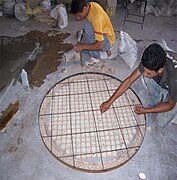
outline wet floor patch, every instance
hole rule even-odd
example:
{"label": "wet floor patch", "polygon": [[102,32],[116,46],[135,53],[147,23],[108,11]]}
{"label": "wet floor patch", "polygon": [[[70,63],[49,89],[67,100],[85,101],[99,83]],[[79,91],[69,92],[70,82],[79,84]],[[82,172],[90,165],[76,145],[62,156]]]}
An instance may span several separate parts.
{"label": "wet floor patch", "polygon": [[[72,45],[70,44],[64,43],[64,40],[71,34],[67,33],[62,33],[58,31],[52,31],[44,32],[36,31],[32,31],[23,36],[12,38],[14,37],[0,37],[0,69],[1,73],[0,90],[1,91],[7,87],[15,78],[19,80],[21,69],[24,68],[26,69],[29,75],[30,87],[39,86],[44,83],[44,81],[47,75],[57,70],[57,68],[60,64],[59,60],[62,54],[72,49]],[[35,59],[30,60],[29,58],[32,53],[36,47],[37,42],[40,46],[40,52],[36,55]]]}
{"label": "wet floor patch", "polygon": [[0,131],[3,131],[6,127],[8,123],[14,115],[15,115],[19,108],[19,101],[16,101],[15,104],[10,104],[6,110],[2,112],[2,116],[0,118]]}
{"label": "wet floor patch", "polygon": [[35,61],[28,61],[28,62],[25,67],[27,69],[29,76],[30,85],[31,87],[35,86],[39,86],[44,83],[44,81],[47,75],[57,70],[57,69],[61,62],[58,60],[60,60],[63,53],[68,51],[72,49],[73,45],[62,42],[71,34],[65,33],[60,33],[57,31],[49,31],[45,33],[40,32],[36,31],[34,31],[30,33],[25,36],[30,39],[34,38],[35,42],[41,43],[40,44],[42,49],[41,51],[37,56]]}
{"label": "wet floor patch", "polygon": [[13,79],[16,79],[21,69],[25,64],[27,62],[26,59],[27,54],[34,49],[33,48],[34,44],[33,41],[28,41],[28,43],[25,39],[21,38],[4,37],[0,37],[0,91],[2,91],[6,86],[10,84]]}

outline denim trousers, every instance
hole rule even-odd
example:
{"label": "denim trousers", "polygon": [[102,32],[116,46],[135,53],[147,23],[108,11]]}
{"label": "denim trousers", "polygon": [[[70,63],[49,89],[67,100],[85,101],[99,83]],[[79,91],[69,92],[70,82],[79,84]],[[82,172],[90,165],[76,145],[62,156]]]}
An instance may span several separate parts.
{"label": "denim trousers", "polygon": [[[168,101],[168,90],[167,90],[163,88],[152,79],[147,78],[143,77],[146,87],[146,89],[148,92],[149,99],[152,101],[144,104],[147,104],[144,106],[148,107],[151,107],[156,105],[162,102],[164,102]],[[155,114],[155,119],[157,126],[162,127],[166,127],[173,119],[177,113],[177,105],[171,110],[166,112],[156,113]]]}
{"label": "denim trousers", "polygon": [[[84,24],[84,29],[85,37],[84,41],[81,41],[81,43],[92,44],[96,42],[95,37],[95,35],[93,27],[91,23],[87,20],[86,20]],[[92,57],[98,59],[100,58],[100,51],[93,50],[92,51],[90,50],[83,50],[81,53],[82,59],[84,56],[84,59],[89,60],[91,56]],[[103,49],[101,51],[106,51],[110,49],[111,47],[108,39],[106,35],[107,34],[103,34],[104,39],[103,42]]]}

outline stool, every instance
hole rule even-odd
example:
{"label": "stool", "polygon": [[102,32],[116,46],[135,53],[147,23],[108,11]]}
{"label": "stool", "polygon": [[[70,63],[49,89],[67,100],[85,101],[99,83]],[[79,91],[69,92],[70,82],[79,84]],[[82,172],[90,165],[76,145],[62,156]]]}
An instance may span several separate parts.
{"label": "stool", "polygon": [[125,7],[126,9],[124,19],[124,25],[126,21],[134,23],[141,24],[141,29],[143,29],[144,19],[145,21],[145,15],[147,4],[147,0],[136,0],[132,3],[129,2],[129,0],[126,0],[126,7]]}

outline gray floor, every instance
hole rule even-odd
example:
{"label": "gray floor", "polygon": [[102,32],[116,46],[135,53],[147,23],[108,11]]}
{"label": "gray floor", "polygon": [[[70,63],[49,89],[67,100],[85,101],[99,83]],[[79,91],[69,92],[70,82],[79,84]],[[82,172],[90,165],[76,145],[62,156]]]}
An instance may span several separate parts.
{"label": "gray floor", "polygon": [[[1,110],[6,109],[10,103],[13,103],[17,100],[21,101],[19,110],[9,123],[5,132],[0,134],[0,179],[3,180],[57,180],[55,179],[64,180],[76,179],[81,180],[93,179],[112,180],[138,180],[140,171],[145,173],[148,180],[177,180],[177,123],[177,117],[165,128],[158,128],[152,123],[147,125],[146,134],[143,142],[139,150],[131,160],[121,167],[115,170],[109,172],[96,174],[80,172],[67,167],[54,158],[46,148],[41,139],[38,123],[38,113],[40,105],[44,96],[52,86],[65,77],[77,72],[90,71],[94,71],[103,72],[114,76],[122,80],[131,73],[134,68],[138,65],[140,58],[136,62],[135,66],[131,69],[119,58],[111,61],[103,61],[98,65],[90,68],[82,67],[77,63],[73,63],[67,66],[61,65],[57,71],[47,76],[45,82],[42,86],[32,89],[28,92],[24,92],[19,81],[14,85],[5,93],[1,95]],[[146,16],[145,23],[142,31],[139,24],[129,23],[123,24],[124,9],[118,7],[116,16],[111,18],[116,31],[122,30],[128,32],[133,39],[137,41],[139,58],[143,49],[150,44],[158,41],[162,38],[166,41],[168,46],[177,52],[177,17],[155,17],[151,15]],[[18,36],[24,34],[32,29],[38,29],[44,31],[49,28],[47,25],[34,22],[33,21],[21,22],[11,19],[5,20],[0,18],[0,36]],[[71,36],[65,42],[75,43],[75,32],[80,29],[81,24],[74,22],[72,17],[69,16],[69,26],[61,31],[66,32],[70,32]],[[144,90],[140,88],[139,80],[131,86],[142,99]],[[149,115],[147,121],[153,120],[153,117]]]}

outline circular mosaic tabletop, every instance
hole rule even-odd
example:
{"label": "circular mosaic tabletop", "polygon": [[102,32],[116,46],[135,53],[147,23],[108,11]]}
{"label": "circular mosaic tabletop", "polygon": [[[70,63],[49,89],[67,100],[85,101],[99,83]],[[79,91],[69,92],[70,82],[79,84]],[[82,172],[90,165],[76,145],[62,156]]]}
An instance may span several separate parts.
{"label": "circular mosaic tabletop", "polygon": [[121,81],[115,78],[105,74],[95,73],[80,73],[66,78],[58,83],[47,93],[42,102],[39,112],[39,123],[41,135],[44,143],[50,152],[59,160],[63,163],[73,168],[84,171],[91,172],[102,172],[114,169],[122,165],[132,158],[140,147],[145,134],[145,116],[134,113],[133,107],[138,104],[141,104],[135,93],[130,89],[129,89],[113,103],[109,110],[102,114],[100,112],[100,104],[109,98],[121,83]]}

